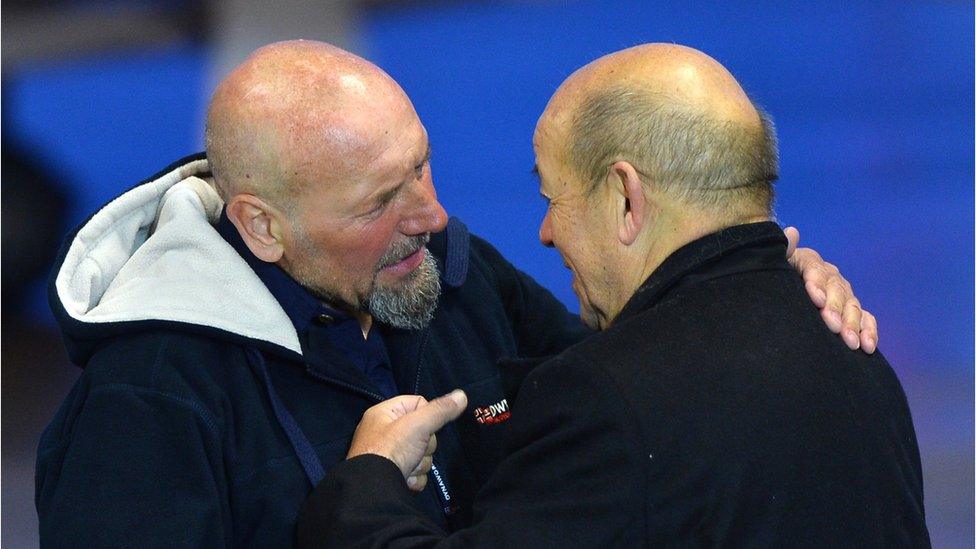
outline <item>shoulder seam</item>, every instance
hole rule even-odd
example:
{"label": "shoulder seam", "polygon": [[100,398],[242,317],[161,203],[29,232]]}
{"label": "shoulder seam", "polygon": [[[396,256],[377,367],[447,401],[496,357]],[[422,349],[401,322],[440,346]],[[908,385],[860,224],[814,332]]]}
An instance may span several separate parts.
{"label": "shoulder seam", "polygon": [[204,408],[194,401],[184,396],[154,388],[145,386],[126,383],[119,383],[115,383],[99,384],[91,388],[90,394],[94,394],[98,392],[120,390],[152,394],[175,402],[191,410],[202,419],[207,427],[216,435],[220,431],[216,419]]}
{"label": "shoulder seam", "polygon": [[[173,401],[190,410],[201,419],[212,435],[219,438],[220,430],[214,417],[205,409],[198,404],[185,397],[150,387],[126,383],[115,383],[96,384],[89,390],[87,399],[99,392],[126,391],[147,393]],[[65,438],[59,437],[57,443],[46,451],[42,452],[38,449],[38,459],[51,454],[52,452],[71,446],[75,435],[73,426],[66,434]],[[76,418],[84,412],[84,407],[76,414]]]}

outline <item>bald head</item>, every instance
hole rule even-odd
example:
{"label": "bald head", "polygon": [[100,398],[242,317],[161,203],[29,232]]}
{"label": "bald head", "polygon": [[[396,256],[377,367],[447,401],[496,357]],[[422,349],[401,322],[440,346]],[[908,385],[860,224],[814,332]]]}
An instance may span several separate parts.
{"label": "bald head", "polygon": [[547,108],[547,114],[556,115],[573,108],[594,94],[606,89],[625,88],[635,93],[658,96],[664,100],[719,121],[733,121],[745,127],[758,128],[761,124],[759,114],[736,80],[722,65],[702,52],[683,46],[671,44],[644,44],[604,56],[576,71],[560,86]]}
{"label": "bald head", "polygon": [[256,51],[217,87],[208,110],[206,137],[207,155],[223,198],[244,192],[282,203],[298,195],[311,183],[338,181],[363,175],[358,172],[383,151],[384,143],[377,139],[377,130],[391,117],[416,116],[410,101],[396,83],[378,67],[350,53],[325,43],[299,40],[272,44]]}
{"label": "bald head", "polygon": [[564,139],[566,159],[574,165],[583,179],[594,184],[602,180],[613,161],[627,160],[659,187],[693,204],[737,210],[770,210],[772,197],[771,182],[776,179],[777,166],[775,137],[770,120],[756,108],[731,74],[717,61],[697,50],[673,44],[645,44],[607,55],[579,69],[559,87],[539,122],[537,137],[548,134]]}

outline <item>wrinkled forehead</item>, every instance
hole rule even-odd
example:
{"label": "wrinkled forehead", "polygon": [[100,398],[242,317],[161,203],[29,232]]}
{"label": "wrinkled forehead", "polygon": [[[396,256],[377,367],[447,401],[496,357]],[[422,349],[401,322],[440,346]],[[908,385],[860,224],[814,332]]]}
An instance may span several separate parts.
{"label": "wrinkled forehead", "polygon": [[362,108],[344,112],[340,122],[326,117],[316,123],[308,123],[306,136],[296,141],[296,146],[287,151],[287,173],[300,193],[311,191],[330,194],[344,206],[354,206],[357,201],[364,200],[377,189],[394,185],[413,171],[413,167],[424,158],[428,145],[427,132],[412,107],[408,104],[390,104],[374,108]]}
{"label": "wrinkled forehead", "polygon": [[285,154],[292,157],[293,165],[309,167],[318,164],[325,164],[329,169],[348,172],[361,171],[363,167],[370,165],[381,156],[410,139],[417,140],[425,137],[425,131],[411,103],[403,96],[363,96],[338,103],[311,104],[307,110],[291,113],[290,118],[282,121],[286,142]]}
{"label": "wrinkled forehead", "polygon": [[426,154],[429,145],[427,131],[410,103],[407,103],[378,112],[364,112],[360,132],[362,146],[357,149],[355,155],[350,155],[347,159],[347,164],[364,179],[382,184],[393,178],[401,178],[405,172],[410,172],[413,168]]}

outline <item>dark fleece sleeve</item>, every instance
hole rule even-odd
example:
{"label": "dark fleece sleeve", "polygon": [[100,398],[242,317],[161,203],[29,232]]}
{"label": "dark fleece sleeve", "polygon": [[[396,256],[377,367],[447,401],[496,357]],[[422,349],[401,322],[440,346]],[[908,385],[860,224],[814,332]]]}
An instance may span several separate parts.
{"label": "dark fleece sleeve", "polygon": [[380,547],[496,547],[639,546],[645,538],[643,497],[645,482],[635,424],[611,381],[596,368],[578,368],[553,361],[537,368],[527,379],[513,411],[511,439],[502,462],[475,501],[473,526],[448,535],[428,521],[412,502],[413,498],[394,463],[377,456],[361,456],[335,467],[308,499],[298,520],[298,547],[336,547],[357,546]]}
{"label": "dark fleece sleeve", "polygon": [[185,398],[154,389],[122,384],[94,386],[83,398],[78,415],[71,420],[71,428],[63,441],[43,441],[37,469],[37,504],[41,545],[45,547],[175,547],[180,546],[217,547],[226,546],[227,517],[219,439],[213,421]]}
{"label": "dark fleece sleeve", "polygon": [[570,313],[564,305],[529,275],[517,269],[510,263],[492,246],[482,239],[472,236],[472,245],[476,256],[487,263],[495,279],[516,337],[520,357],[546,357],[556,355],[590,334],[577,315]]}

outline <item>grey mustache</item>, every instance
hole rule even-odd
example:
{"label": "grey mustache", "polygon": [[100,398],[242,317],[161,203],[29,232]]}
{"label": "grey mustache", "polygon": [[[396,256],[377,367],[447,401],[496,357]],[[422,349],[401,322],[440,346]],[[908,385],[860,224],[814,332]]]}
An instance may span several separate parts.
{"label": "grey mustache", "polygon": [[378,269],[382,269],[398,262],[417,251],[428,243],[430,239],[430,232],[425,234],[410,237],[400,242],[394,244],[384,255],[380,260]]}

